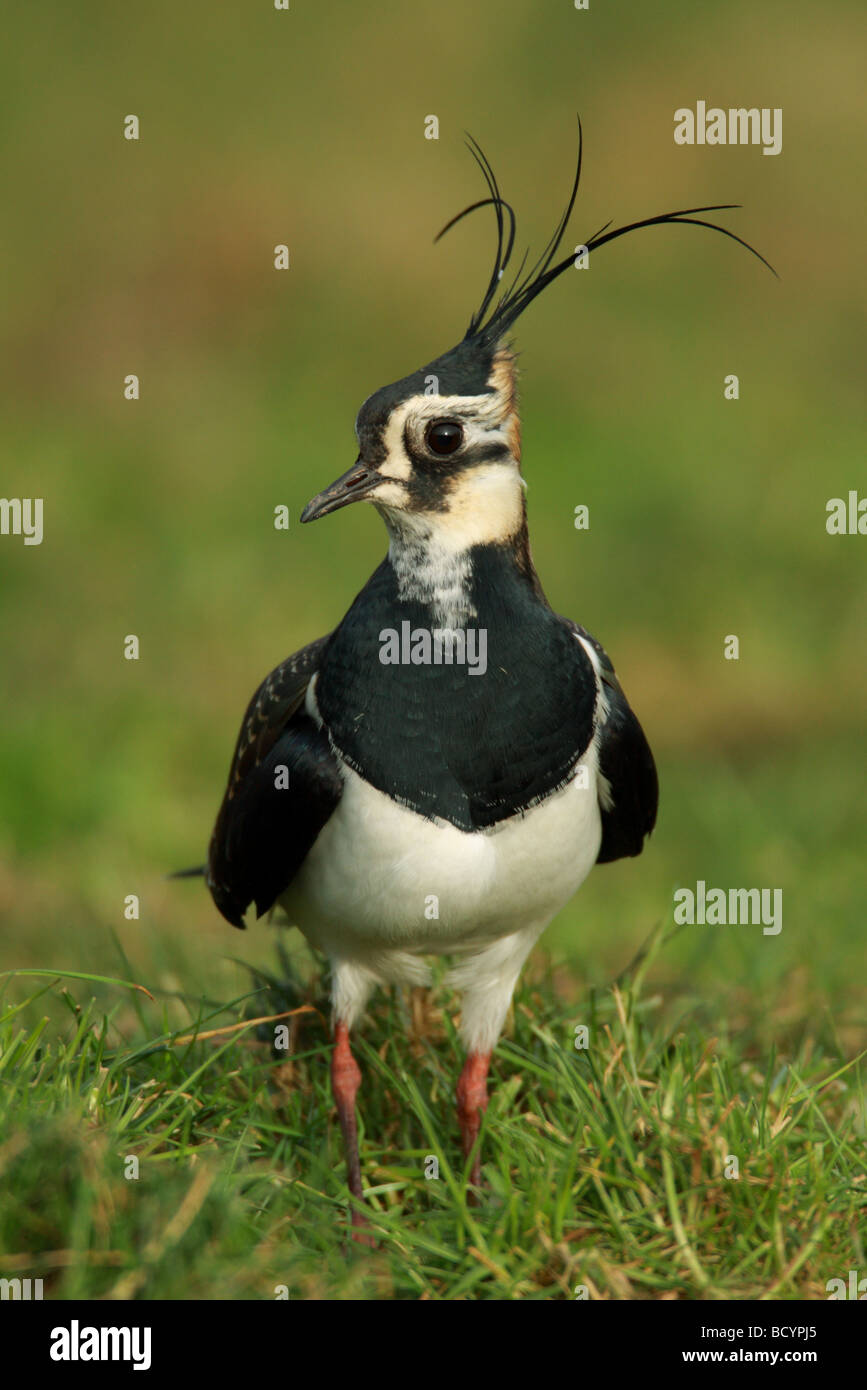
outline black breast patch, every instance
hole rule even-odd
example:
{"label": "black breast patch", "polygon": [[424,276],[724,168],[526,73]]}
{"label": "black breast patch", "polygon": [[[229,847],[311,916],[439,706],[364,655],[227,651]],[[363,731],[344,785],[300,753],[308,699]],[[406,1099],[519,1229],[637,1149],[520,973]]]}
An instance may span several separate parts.
{"label": "black breast patch", "polygon": [[[426,602],[401,599],[391,561],[384,561],[355,602],[323,653],[316,689],[318,707],[335,745],[349,765],[369,783],[426,817],[444,819],[466,832],[491,827],[561,788],[592,738],[597,679],[585,650],[516,566],[507,547],[485,546],[472,550],[468,595],[477,615],[466,620],[467,626],[485,633],[485,671],[474,675],[470,664],[385,664],[381,659],[384,631],[402,632],[402,624],[431,632],[442,626]],[[476,665],[481,650],[476,636]]]}

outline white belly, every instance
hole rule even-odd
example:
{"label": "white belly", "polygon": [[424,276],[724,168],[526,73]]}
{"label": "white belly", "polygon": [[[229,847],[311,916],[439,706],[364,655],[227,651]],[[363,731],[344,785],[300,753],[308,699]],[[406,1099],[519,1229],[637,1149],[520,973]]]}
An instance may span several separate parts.
{"label": "white belly", "polygon": [[432,822],[394,802],[346,768],[343,797],[281,902],[289,917],[317,947],[332,956],[361,959],[392,950],[415,953],[448,953],[476,947],[531,926],[544,926],[574,894],[596,860],[601,840],[595,749],[583,761],[584,772],[557,793],[524,813],[481,833],[467,833],[445,822]]}

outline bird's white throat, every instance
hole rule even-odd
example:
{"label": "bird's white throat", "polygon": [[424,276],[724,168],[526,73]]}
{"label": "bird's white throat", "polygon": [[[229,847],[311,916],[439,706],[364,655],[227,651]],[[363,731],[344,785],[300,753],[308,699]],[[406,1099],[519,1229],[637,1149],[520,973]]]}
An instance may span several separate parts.
{"label": "bird's white throat", "polygon": [[431,607],[433,619],[439,626],[452,629],[465,627],[478,616],[469,592],[471,562],[469,548],[455,549],[451,544],[444,544],[435,531],[424,532],[417,528],[390,528],[389,556],[397,581],[399,599],[407,602],[414,601]]}
{"label": "bird's white throat", "polygon": [[418,601],[432,606],[436,621],[446,627],[462,627],[478,615],[469,594],[472,547],[488,544],[507,544],[519,536],[525,527],[524,482],[516,462],[477,467],[455,476],[449,487],[446,506],[440,511],[410,511],[377,504],[390,535],[389,555],[397,580],[400,599]]}

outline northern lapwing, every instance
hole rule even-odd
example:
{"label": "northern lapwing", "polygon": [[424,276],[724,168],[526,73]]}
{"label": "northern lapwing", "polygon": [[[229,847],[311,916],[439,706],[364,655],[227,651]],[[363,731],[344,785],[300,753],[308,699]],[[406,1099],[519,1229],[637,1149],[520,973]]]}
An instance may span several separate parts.
{"label": "northern lapwing", "polygon": [[[657,815],[657,774],[649,745],[602,647],[581,625],[552,611],[532,562],[528,538],[514,359],[507,335],[524,308],[574,264],[575,253],[556,259],[576,198],[581,170],[580,122],[577,166],[567,205],[539,262],[501,289],[515,240],[515,216],[478,144],[467,142],[487,183],[487,195],[452,219],[443,232],[477,208],[493,207],[498,232],[494,265],[484,296],[458,345],[367,398],[356,417],[358,457],[349,470],[309,502],[300,517],[306,524],[362,500],[376,507],[388,531],[388,553],[335,629],[287,658],[263,681],[246,711],[210,847],[206,880],[220,913],[239,928],[251,903],[259,917],[277,905],[330,962],[334,1028],[331,1081],[346,1150],[353,1225],[364,1227],[355,1102],[362,1075],[350,1049],[350,1033],[377,984],[424,985],[430,981],[429,955],[455,957],[448,979],[462,995],[460,1034],[468,1055],[457,1086],[458,1117],[472,1186],[480,1185],[479,1133],[490,1061],[524,960],[543,931],[595,865],[640,853]],[[749,248],[737,235],[699,216],[735,204],[668,212],[591,236],[580,254],[589,255],[630,231],[665,223],[706,226]]]}

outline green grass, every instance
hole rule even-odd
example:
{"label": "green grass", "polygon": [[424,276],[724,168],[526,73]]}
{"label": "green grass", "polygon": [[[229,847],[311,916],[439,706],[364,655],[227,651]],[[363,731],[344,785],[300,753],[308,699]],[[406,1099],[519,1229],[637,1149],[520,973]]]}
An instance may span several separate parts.
{"label": "green grass", "polygon": [[[0,1174],[7,1196],[0,1210],[0,1275],[42,1278],[52,1298],[271,1299],[283,1285],[291,1298],[501,1299],[602,1298],[756,1299],[825,1298],[825,1281],[864,1261],[866,1065],[776,1019],[780,1042],[769,1053],[748,1021],[735,1032],[701,1004],[648,992],[647,979],[671,932],[660,926],[617,983],[581,998],[562,971],[549,971],[517,993],[512,1028],[496,1049],[483,1143],[485,1192],[480,1206],[467,1205],[452,1098],[461,1059],[447,995],[381,995],[355,1045],[364,1073],[361,1101],[362,1165],[378,1247],[373,1253],[347,1243],[347,1197],[339,1131],[329,1093],[326,1011],[305,957],[281,954],[276,975],[256,974],[249,994],[223,1005],[169,998],[159,1002],[102,981],[90,1002],[84,981],[49,980],[6,1007],[1,1027]],[[239,1022],[291,1012],[291,1050],[274,1054],[274,1023]],[[575,1022],[589,1027],[589,1047],[574,1049]],[[139,1178],[125,1177],[131,1155],[138,1158]],[[437,1159],[439,1178],[426,1177],[431,1155]]]}
{"label": "green grass", "polygon": [[[862,485],[864,258],[850,148],[863,111],[863,7],[782,4],[573,6],[479,0],[470,26],[458,0],[415,11],[395,0],[373,7],[206,4],[76,8],[50,2],[11,14],[0,66],[6,108],[0,158],[11,194],[2,222],[1,495],[45,498],[45,543],[34,548],[0,536],[0,982],[5,1013],[0,1048],[0,1273],[44,1274],[51,1296],[270,1297],[281,1282],[297,1297],[570,1297],[579,1282],[601,1297],[814,1297],[865,1260],[863,1052],[866,1046],[865,538],[826,535],[825,501]],[[345,1184],[328,1076],[325,984],[302,949],[275,966],[267,929],[232,934],[199,886],[166,883],[166,871],[202,860],[243,708],[259,680],[286,655],[334,626],[386,548],[379,519],[357,508],[301,529],[300,507],[353,461],[352,419],[365,395],[444,350],[461,334],[489,273],[492,227],[480,214],[435,248],[434,232],[481,193],[461,132],[478,137],[519,217],[518,253],[545,245],[571,180],[577,108],[587,139],[572,245],[603,223],[703,203],[743,203],[723,219],[773,261],[779,281],[722,238],[673,228],[606,247],[587,274],[564,277],[517,325],[526,477],[534,558],[551,602],[604,641],[661,767],[660,823],[642,859],[596,870],[535,953],[493,1068],[483,1206],[465,1208],[457,1164],[455,1000],[439,993],[408,1038],[402,1001],[379,995],[357,1041],[365,1062],[362,1156],[382,1237],[377,1253],[344,1252]],[[671,112],[697,99],[784,107],[784,153],[675,147]],[[697,881],[783,889],[784,930],[772,939],[749,927],[670,930],[673,890]],[[291,1067],[255,1028],[181,1044],[187,1034],[294,1007],[303,999],[321,1012],[298,1015]],[[609,986],[658,923],[666,936],[618,1006]],[[20,967],[141,981],[155,998],[92,980],[2,975]],[[142,141],[123,141],[122,116],[141,114]],[[571,1029],[592,1023],[592,1048],[576,1054]],[[272,270],[273,245],[287,241],[291,271]],[[123,401],[127,372],[141,375],[141,401]],[[723,375],[740,374],[740,400],[723,401]],[[726,1152],[741,1156],[740,1180],[720,1177]],[[422,138],[427,111],[441,116],[440,141]],[[141,661],[121,658],[128,632],[141,637]],[[273,531],[276,504],[290,506],[290,531]],[[722,659],[728,633],[741,637],[740,661]],[[577,503],[590,506],[590,531],[573,530]],[[440,1180],[423,1179],[426,1153],[440,1156]],[[122,1176],[128,1153],[140,1155],[139,1181]],[[140,920],[122,916],[129,893],[141,897]]]}

